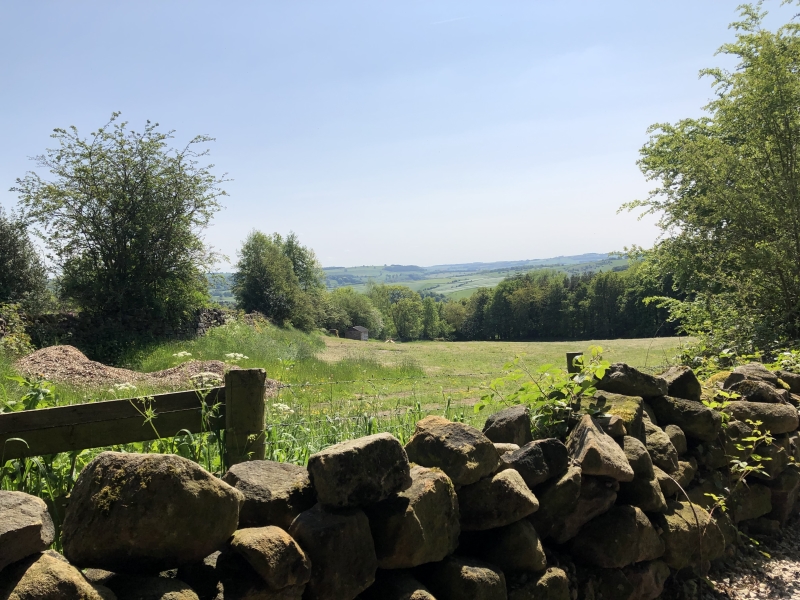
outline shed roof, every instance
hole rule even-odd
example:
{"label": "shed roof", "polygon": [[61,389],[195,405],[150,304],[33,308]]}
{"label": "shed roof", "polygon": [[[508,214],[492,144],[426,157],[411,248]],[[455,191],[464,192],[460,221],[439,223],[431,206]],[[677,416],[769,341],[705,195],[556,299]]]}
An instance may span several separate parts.
{"label": "shed roof", "polygon": [[368,333],[368,329],[362,326],[354,326],[348,329],[352,330],[356,330],[362,333]]}

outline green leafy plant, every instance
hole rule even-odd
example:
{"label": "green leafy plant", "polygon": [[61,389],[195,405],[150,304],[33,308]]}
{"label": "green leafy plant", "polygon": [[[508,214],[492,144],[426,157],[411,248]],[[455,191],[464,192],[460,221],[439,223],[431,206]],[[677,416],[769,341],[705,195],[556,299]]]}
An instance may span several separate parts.
{"label": "green leafy plant", "polygon": [[[579,368],[578,373],[570,373],[551,364],[547,364],[534,368],[529,367],[520,356],[503,366],[506,374],[494,380],[485,388],[486,392],[475,406],[475,412],[479,412],[493,405],[500,404],[508,406],[520,404],[526,404],[530,407],[533,427],[537,435],[564,437],[571,414],[581,410],[581,399],[592,395],[596,390],[596,381],[601,380],[611,363],[602,359],[602,347],[592,347],[589,359],[580,356],[575,359],[574,366]],[[589,404],[582,410],[595,414],[603,412],[593,404]]]}
{"label": "green leafy plant", "polygon": [[32,410],[40,407],[44,404],[50,405],[55,403],[56,399],[55,394],[51,388],[52,384],[41,376],[37,375],[27,377],[23,376],[6,376],[7,379],[15,382],[25,390],[19,400],[9,400],[11,399],[0,400],[0,408],[4,411],[12,412],[20,410]]}

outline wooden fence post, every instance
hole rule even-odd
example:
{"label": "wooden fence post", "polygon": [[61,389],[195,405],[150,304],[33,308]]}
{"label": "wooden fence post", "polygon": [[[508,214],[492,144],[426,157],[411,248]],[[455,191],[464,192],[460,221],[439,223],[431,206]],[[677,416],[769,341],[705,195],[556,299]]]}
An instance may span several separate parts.
{"label": "wooden fence post", "polygon": [[225,376],[225,428],[226,462],[228,467],[249,460],[263,460],[265,456],[265,408],[266,374],[264,369],[239,369],[229,371]]}
{"label": "wooden fence post", "polygon": [[568,373],[578,373],[581,371],[580,367],[574,366],[574,359],[579,356],[583,356],[583,352],[567,352],[566,355],[567,365],[567,369]]}

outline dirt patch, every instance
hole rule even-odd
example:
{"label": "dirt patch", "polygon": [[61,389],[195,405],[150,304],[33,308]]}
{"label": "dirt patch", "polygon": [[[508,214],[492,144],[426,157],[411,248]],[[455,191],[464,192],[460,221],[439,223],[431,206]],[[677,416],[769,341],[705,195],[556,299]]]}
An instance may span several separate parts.
{"label": "dirt patch", "polygon": [[[227,370],[240,368],[217,360],[207,361],[190,361],[169,369],[150,373],[142,373],[126,369],[111,367],[89,359],[79,350],[72,346],[64,345],[44,348],[20,359],[15,364],[15,369],[28,376],[38,374],[50,381],[70,384],[82,387],[100,387],[108,385],[127,383],[136,384],[146,384],[167,388],[189,387],[192,377],[202,373],[212,373],[221,379]],[[268,379],[268,384],[275,383]]]}

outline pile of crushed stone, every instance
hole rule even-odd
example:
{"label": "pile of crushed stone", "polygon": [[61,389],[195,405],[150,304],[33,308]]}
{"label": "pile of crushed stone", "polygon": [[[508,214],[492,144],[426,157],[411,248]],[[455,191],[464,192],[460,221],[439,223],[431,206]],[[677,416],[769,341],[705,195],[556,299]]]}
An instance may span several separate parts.
{"label": "pile of crushed stone", "polygon": [[39,375],[50,381],[70,384],[82,387],[98,387],[108,385],[127,383],[136,384],[148,384],[160,387],[187,388],[190,384],[192,377],[202,373],[212,373],[221,379],[227,370],[240,368],[217,360],[203,361],[193,360],[169,369],[150,373],[142,373],[131,370],[113,367],[88,359],[82,352],[73,346],[62,345],[44,348],[20,359],[15,364],[15,368],[24,375]]}

